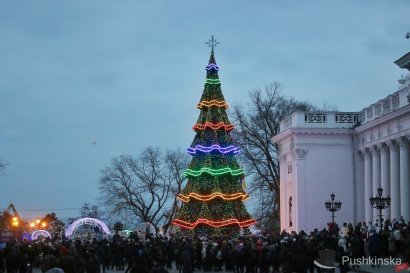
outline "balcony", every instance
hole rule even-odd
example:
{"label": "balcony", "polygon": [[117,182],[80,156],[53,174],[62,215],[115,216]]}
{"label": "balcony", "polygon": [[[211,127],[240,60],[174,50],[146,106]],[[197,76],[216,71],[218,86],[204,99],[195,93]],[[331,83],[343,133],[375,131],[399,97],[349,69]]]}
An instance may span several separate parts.
{"label": "balcony", "polygon": [[289,128],[351,128],[358,123],[358,113],[354,112],[294,112],[292,115],[285,119],[280,122],[280,132],[281,132]]}

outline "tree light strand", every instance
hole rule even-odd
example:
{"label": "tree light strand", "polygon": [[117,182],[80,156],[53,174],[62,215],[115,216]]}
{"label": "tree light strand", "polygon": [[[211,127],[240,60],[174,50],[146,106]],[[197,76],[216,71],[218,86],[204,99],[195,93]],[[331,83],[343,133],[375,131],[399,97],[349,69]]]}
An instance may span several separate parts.
{"label": "tree light strand", "polygon": [[197,108],[200,109],[202,109],[204,107],[219,107],[227,109],[229,107],[228,104],[224,101],[213,100],[209,101],[203,101],[197,104]]}
{"label": "tree light strand", "polygon": [[228,167],[226,168],[217,169],[213,169],[205,167],[203,167],[199,170],[193,170],[188,168],[184,173],[185,176],[192,176],[196,177],[201,175],[203,173],[207,173],[214,176],[218,176],[230,173],[233,176],[243,175],[244,173],[245,172],[241,169],[232,169]]}
{"label": "tree light strand", "polygon": [[196,199],[197,200],[206,202],[218,197],[226,201],[231,201],[237,199],[244,201],[250,198],[251,197],[247,194],[241,193],[228,194],[224,194],[220,192],[215,192],[209,195],[202,195],[195,193],[191,192],[188,196],[182,194],[178,194],[177,198],[186,203],[189,202],[190,198]]}
{"label": "tree light strand", "polygon": [[207,128],[209,128],[215,130],[223,128],[224,130],[228,132],[233,130],[234,129],[234,125],[230,124],[225,124],[224,122],[214,123],[208,122],[203,123],[205,124],[196,124],[193,128],[194,131],[200,130],[204,130]]}
{"label": "tree light strand", "polygon": [[219,69],[218,65],[214,63],[210,63],[212,64],[208,64],[205,68],[207,71],[212,70],[218,71]]}
{"label": "tree light strand", "polygon": [[208,84],[221,84],[221,81],[218,79],[206,79],[205,83]]}
{"label": "tree light strand", "polygon": [[235,218],[221,221],[214,221],[206,219],[200,218],[198,220],[192,223],[188,222],[179,219],[175,219],[171,222],[174,224],[180,226],[184,228],[191,229],[195,228],[198,224],[204,224],[217,228],[234,224],[240,225],[238,226],[242,227],[246,227],[256,223],[257,222],[253,219],[248,220],[244,221],[240,221],[236,219]]}
{"label": "tree light strand", "polygon": [[209,153],[216,150],[223,154],[227,154],[230,153],[235,154],[239,153],[239,147],[232,145],[226,147],[222,147],[218,145],[213,145],[208,147],[200,145],[196,145],[195,148],[189,147],[186,151],[192,155],[195,155],[199,153],[199,152],[208,153]]}

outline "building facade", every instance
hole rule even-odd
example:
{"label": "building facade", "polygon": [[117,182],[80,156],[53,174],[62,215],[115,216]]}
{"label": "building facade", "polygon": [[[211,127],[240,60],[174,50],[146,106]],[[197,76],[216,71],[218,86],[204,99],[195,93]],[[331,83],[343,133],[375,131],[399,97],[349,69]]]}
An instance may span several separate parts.
{"label": "building facade", "polygon": [[[383,219],[390,219],[404,217],[405,221],[410,221],[410,73],[404,78],[399,80],[400,86],[397,91],[358,112],[296,112],[280,122],[280,133],[271,140],[279,145],[280,181],[280,206],[281,228],[290,231],[311,230],[324,227],[331,221],[330,212],[326,211],[324,204],[332,192],[342,203],[342,207],[336,214],[335,222],[339,224],[346,222],[355,223],[365,221],[377,222],[379,212],[371,207],[369,198],[376,195],[378,187],[383,189],[383,196],[391,196],[391,206],[383,211]],[[410,71],[410,52],[395,62],[400,67]]]}

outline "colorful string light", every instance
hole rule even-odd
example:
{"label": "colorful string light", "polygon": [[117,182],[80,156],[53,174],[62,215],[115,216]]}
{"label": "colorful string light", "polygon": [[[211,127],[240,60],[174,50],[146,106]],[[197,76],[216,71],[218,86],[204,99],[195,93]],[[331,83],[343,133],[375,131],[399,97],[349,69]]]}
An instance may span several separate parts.
{"label": "colorful string light", "polygon": [[188,229],[193,229],[201,224],[216,228],[232,228],[247,227],[257,222],[249,214],[242,202],[251,197],[244,191],[245,183],[243,178],[244,172],[237,162],[234,155],[239,152],[239,148],[233,145],[234,141],[229,133],[235,127],[230,122],[225,109],[229,108],[225,100],[220,86],[221,82],[218,77],[219,68],[216,64],[212,50],[209,63],[206,67],[207,75],[202,96],[197,106],[201,111],[197,123],[192,127],[196,134],[194,141],[186,151],[194,156],[189,166],[183,174],[190,179],[182,192],[177,196],[184,204],[172,224]]}
{"label": "colorful string light", "polygon": [[251,197],[247,194],[241,193],[228,194],[224,194],[220,192],[215,192],[211,194],[207,195],[202,195],[195,193],[191,192],[188,196],[182,194],[178,194],[177,198],[186,203],[189,202],[190,198],[196,199],[197,200],[206,202],[218,197],[226,201],[230,201],[238,199],[239,200],[244,201],[250,198]]}
{"label": "colorful string light", "polygon": [[223,154],[227,154],[230,153],[235,154],[239,153],[239,147],[232,145],[226,147],[222,147],[218,145],[213,145],[209,147],[204,146],[200,145],[196,145],[195,148],[189,147],[186,151],[192,155],[195,155],[199,153],[197,152],[209,153],[216,150]]}
{"label": "colorful string light", "polygon": [[68,238],[70,238],[80,226],[85,225],[97,226],[101,228],[102,232],[107,235],[111,234],[109,228],[105,225],[106,224],[98,219],[92,218],[80,218],[72,223],[66,230],[65,232],[65,236]]}
{"label": "colorful string light", "polygon": [[51,239],[52,237],[50,233],[48,231],[44,230],[36,230],[31,234],[31,238],[32,240],[36,240],[40,237],[38,236],[42,236],[46,238],[50,238]]}
{"label": "colorful string light", "polygon": [[246,227],[256,223],[257,222],[253,219],[243,221],[239,221],[239,220],[235,218],[221,221],[214,221],[206,219],[200,218],[198,220],[192,223],[188,222],[179,219],[175,219],[171,222],[174,224],[180,226],[184,228],[191,229],[195,228],[196,226],[200,224],[204,224],[217,228],[235,224],[239,225],[241,227]]}
{"label": "colorful string light", "polygon": [[204,83],[209,84],[221,84],[220,80],[218,79],[206,79],[206,82]]}
{"label": "colorful string light", "polygon": [[216,63],[210,63],[212,64],[208,64],[205,69],[208,70],[206,71],[213,70],[218,71],[219,69],[218,65],[214,64]]}
{"label": "colorful string light", "polygon": [[204,130],[207,128],[209,128],[215,130],[223,128],[224,130],[228,132],[234,129],[234,125],[230,124],[226,124],[223,122],[216,123],[206,122],[203,124],[196,124],[193,128],[194,131],[199,130]]}
{"label": "colorful string light", "polygon": [[203,173],[207,173],[214,176],[218,176],[230,173],[233,176],[243,175],[244,173],[245,172],[241,169],[232,169],[228,167],[226,168],[217,169],[213,169],[205,167],[204,167],[199,170],[193,170],[188,168],[184,173],[185,176],[192,176],[196,177],[201,175]]}
{"label": "colorful string light", "polygon": [[212,100],[210,101],[203,101],[197,104],[197,108],[202,109],[204,107],[218,107],[227,109],[228,108],[228,104],[224,101]]}

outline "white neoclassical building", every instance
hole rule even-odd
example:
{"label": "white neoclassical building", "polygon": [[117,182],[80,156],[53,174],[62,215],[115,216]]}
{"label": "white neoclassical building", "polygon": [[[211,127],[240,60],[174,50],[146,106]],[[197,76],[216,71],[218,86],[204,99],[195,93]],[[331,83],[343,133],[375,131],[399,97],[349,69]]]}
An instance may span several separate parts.
{"label": "white neoclassical building", "polygon": [[[329,199],[332,192],[336,195],[336,200],[342,201],[342,207],[336,214],[335,223],[371,221],[376,222],[379,212],[370,205],[369,197],[376,195],[379,187],[383,188],[383,196],[391,196],[391,206],[383,211],[384,219],[391,219],[403,216],[406,222],[410,220],[410,73],[405,78],[399,79],[400,86],[397,91],[358,112],[296,112],[280,122],[280,133],[271,140],[279,145],[280,177],[280,206],[281,228],[290,231],[311,230],[325,227],[326,223],[331,222],[331,213],[326,210],[324,202]],[[395,62],[399,67],[410,70],[410,52]]]}

